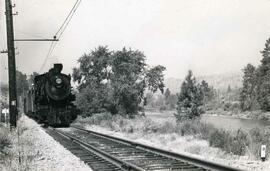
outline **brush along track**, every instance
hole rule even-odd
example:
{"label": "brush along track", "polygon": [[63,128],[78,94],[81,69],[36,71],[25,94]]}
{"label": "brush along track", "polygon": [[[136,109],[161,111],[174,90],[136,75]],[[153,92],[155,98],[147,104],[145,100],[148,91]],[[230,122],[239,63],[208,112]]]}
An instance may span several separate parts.
{"label": "brush along track", "polygon": [[152,147],[118,138],[110,136],[76,127],[72,127],[67,129],[58,129],[57,131],[63,135],[73,140],[74,142],[81,143],[88,148],[95,152],[95,153],[108,159],[112,162],[123,169],[130,170],[184,170],[188,171],[211,170],[234,171],[239,169],[232,168],[227,166],[219,165],[214,163],[192,158],[188,156],[178,154]]}

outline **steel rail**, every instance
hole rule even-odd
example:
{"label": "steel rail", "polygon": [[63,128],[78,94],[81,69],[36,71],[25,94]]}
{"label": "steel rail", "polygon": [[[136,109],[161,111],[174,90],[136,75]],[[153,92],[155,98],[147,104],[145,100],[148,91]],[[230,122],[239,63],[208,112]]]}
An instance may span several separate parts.
{"label": "steel rail", "polygon": [[79,145],[86,147],[90,149],[96,153],[97,155],[102,156],[112,161],[118,165],[122,168],[131,171],[129,170],[140,171],[144,171],[146,170],[133,164],[128,162],[122,161],[124,160],[119,159],[108,153],[98,149],[95,147],[80,140],[79,139],[72,136],[68,134],[54,128],[51,128],[59,134],[68,138]]}
{"label": "steel rail", "polygon": [[186,155],[173,152],[164,150],[159,148],[153,147],[140,143],[135,142],[121,138],[116,137],[97,132],[89,130],[84,129],[76,126],[71,126],[71,128],[75,128],[75,129],[83,131],[100,137],[112,140],[112,141],[116,141],[121,143],[128,144],[137,148],[140,148],[144,150],[152,152],[171,158],[178,160],[184,161],[197,166],[212,170],[221,171],[241,171],[241,169],[235,168],[230,166],[222,165],[224,164],[215,163],[211,161],[203,160],[198,158],[192,157]]}

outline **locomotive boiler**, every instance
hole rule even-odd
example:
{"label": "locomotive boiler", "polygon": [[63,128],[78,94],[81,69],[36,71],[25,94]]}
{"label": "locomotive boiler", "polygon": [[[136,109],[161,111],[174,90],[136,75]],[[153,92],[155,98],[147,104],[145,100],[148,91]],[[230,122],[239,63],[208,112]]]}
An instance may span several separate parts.
{"label": "locomotive boiler", "polygon": [[62,64],[54,64],[54,67],[44,74],[38,75],[34,78],[34,84],[32,88],[28,93],[25,99],[25,113],[32,118],[41,123],[55,127],[68,127],[71,122],[75,120],[79,111],[72,102],[75,100],[75,96],[76,95],[72,94],[71,79],[70,75],[68,75],[61,73],[63,66]]}

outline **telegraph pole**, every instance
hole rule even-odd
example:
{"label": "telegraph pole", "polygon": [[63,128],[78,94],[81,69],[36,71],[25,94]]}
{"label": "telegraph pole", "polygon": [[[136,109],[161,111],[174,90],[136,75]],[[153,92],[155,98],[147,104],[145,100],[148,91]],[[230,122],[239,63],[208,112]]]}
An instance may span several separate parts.
{"label": "telegraph pole", "polygon": [[13,19],[13,15],[12,10],[13,6],[12,5],[11,0],[5,0],[6,14],[6,26],[7,34],[8,62],[9,85],[9,105],[10,123],[10,127],[11,129],[17,126],[17,119],[18,115],[17,106],[17,101],[16,82],[16,64],[15,57],[14,38]]}

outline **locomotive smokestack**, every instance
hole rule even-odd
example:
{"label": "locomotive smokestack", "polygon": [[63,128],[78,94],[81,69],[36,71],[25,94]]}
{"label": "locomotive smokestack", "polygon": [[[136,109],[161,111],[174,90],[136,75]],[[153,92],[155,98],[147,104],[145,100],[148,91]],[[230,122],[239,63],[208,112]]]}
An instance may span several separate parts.
{"label": "locomotive smokestack", "polygon": [[55,71],[60,73],[62,71],[63,67],[64,66],[60,63],[56,63],[55,65],[54,63],[54,69]]}

